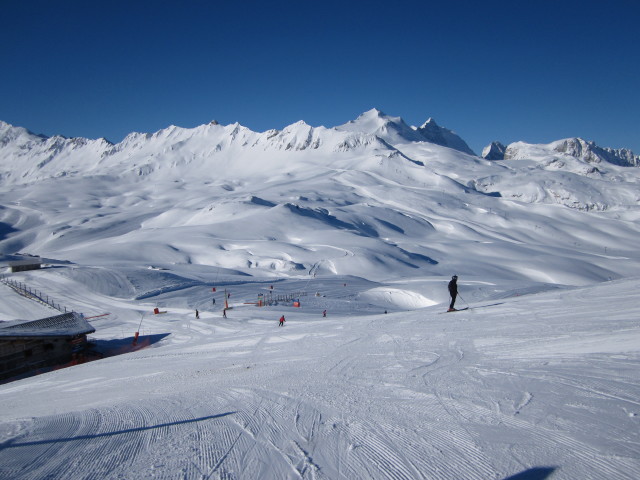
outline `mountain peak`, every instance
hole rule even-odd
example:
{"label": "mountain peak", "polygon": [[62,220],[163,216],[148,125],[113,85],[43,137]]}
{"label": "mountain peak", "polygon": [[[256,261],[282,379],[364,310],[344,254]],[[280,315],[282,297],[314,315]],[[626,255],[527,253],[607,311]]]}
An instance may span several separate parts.
{"label": "mountain peak", "polygon": [[434,127],[439,127],[436,122],[432,117],[429,117],[423,124],[420,128],[428,128],[429,126]]}
{"label": "mountain peak", "polygon": [[504,160],[505,150],[506,152],[506,146],[496,140],[489,145],[484,148],[482,152],[482,157],[488,160]]}
{"label": "mountain peak", "polygon": [[44,135],[36,134],[25,128],[12,125],[6,122],[0,120],[0,146],[8,145],[10,143],[14,143],[24,145],[34,142],[41,142],[50,138]]}
{"label": "mountain peak", "polygon": [[599,147],[595,142],[576,137],[556,141],[551,144],[554,151],[567,154],[590,163],[598,163],[604,161],[621,166],[640,166],[640,156],[635,155],[632,151],[625,149],[615,149]]}
{"label": "mountain peak", "polygon": [[282,131],[293,130],[300,127],[309,128],[313,128],[303,120],[299,120],[299,121],[293,123],[293,124],[286,126]]}
{"label": "mountain peak", "polygon": [[506,149],[504,156],[507,160],[542,156],[546,155],[561,154],[576,158],[587,163],[596,164],[603,162],[624,167],[635,167],[640,166],[640,156],[634,154],[631,150],[625,149],[613,149],[600,147],[592,141],[587,141],[578,137],[574,137],[555,141],[548,144],[530,144],[523,142],[516,142],[509,145]]}
{"label": "mountain peak", "polygon": [[357,119],[342,125],[335,127],[336,130],[354,132],[374,135],[387,142],[392,144],[397,143],[404,143],[425,140],[416,131],[406,124],[402,118],[389,116],[377,108],[373,108],[359,115]]}
{"label": "mountain peak", "polygon": [[[360,114],[355,120],[351,120],[345,124],[335,128],[340,130],[363,131],[363,127],[366,131],[366,133],[372,133],[372,129],[376,129],[386,124],[397,119],[388,116],[380,110],[376,108],[373,108]],[[349,128],[350,125],[354,128]]]}
{"label": "mountain peak", "polygon": [[381,118],[386,116],[386,114],[382,111],[376,108],[373,108],[369,110],[362,113],[358,118],[365,117],[379,117]]}
{"label": "mountain peak", "polygon": [[462,138],[460,137],[453,131],[439,126],[431,116],[423,125],[415,130],[418,132],[428,141],[435,144],[451,148],[475,156],[475,154]]}

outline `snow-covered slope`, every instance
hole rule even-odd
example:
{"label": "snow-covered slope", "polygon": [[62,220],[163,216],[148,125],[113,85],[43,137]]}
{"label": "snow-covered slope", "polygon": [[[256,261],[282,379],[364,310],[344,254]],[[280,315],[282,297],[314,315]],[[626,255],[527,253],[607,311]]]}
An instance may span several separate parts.
{"label": "snow-covered slope", "polygon": [[[419,133],[397,118],[373,109],[352,122],[334,128],[312,127],[300,121],[283,129],[258,133],[236,124],[222,126],[216,122],[191,129],[172,126],[152,134],[133,133],[115,146],[104,140],[44,138],[2,123],[0,147],[0,250],[10,254],[21,251],[76,262],[154,263],[158,256],[174,262],[190,262],[267,275],[310,272],[385,277],[410,276],[419,271],[445,275],[451,272],[500,275],[556,283],[581,284],[625,276],[638,269],[636,249],[639,170],[602,162],[598,164],[564,153],[550,153],[548,146],[520,146],[518,159],[492,162],[419,139]],[[566,257],[576,257],[569,269]]]}
{"label": "snow-covered slope", "polygon": [[[210,124],[188,129],[172,126],[152,134],[134,133],[115,145],[103,140],[46,138],[0,123],[0,254],[27,253],[41,255],[46,268],[10,276],[86,317],[96,329],[93,340],[106,359],[0,384],[0,477],[17,480],[97,478],[486,479],[633,479],[639,470],[640,350],[639,297],[640,169],[578,155],[570,145],[521,145],[517,158],[493,162],[429,140],[399,119],[373,109],[351,122],[331,129],[299,123],[259,134],[239,125]],[[0,282],[0,321],[46,317],[48,309],[18,296]],[[457,306],[471,309],[442,315],[448,304],[447,282],[453,273],[460,275]],[[257,307],[258,298],[274,298],[278,305]],[[225,319],[223,292],[231,294]],[[131,346],[135,331],[141,332],[139,345]],[[284,313],[285,327],[276,325]]]}
{"label": "snow-covered slope", "polygon": [[[267,282],[222,272],[216,282],[232,293],[226,320],[210,298],[222,293],[212,294],[207,270],[191,265],[175,266],[174,270],[98,268],[75,265],[21,274],[20,280],[48,292],[91,318],[98,347],[113,357],[0,385],[0,477],[15,480],[98,478],[135,478],[466,479],[547,478],[557,480],[634,479],[640,466],[639,432],[640,284],[637,278],[577,289],[542,291],[529,283],[460,278],[460,292],[473,309],[444,315],[447,279],[420,277],[384,284],[351,277],[323,276]],[[299,309],[288,303],[262,308],[247,304],[261,294],[306,291]],[[132,334],[140,328],[140,346],[132,348]],[[283,313],[287,321],[282,329],[276,323]],[[154,305],[168,313],[151,315]]]}

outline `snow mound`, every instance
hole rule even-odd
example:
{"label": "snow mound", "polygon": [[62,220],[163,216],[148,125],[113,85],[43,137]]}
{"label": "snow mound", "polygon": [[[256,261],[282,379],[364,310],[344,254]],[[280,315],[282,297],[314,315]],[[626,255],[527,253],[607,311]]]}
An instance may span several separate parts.
{"label": "snow mound", "polygon": [[412,310],[431,306],[437,304],[438,302],[425,297],[419,293],[407,290],[384,287],[377,287],[361,293],[357,297],[358,301],[363,301],[383,307],[395,308],[405,310]]}

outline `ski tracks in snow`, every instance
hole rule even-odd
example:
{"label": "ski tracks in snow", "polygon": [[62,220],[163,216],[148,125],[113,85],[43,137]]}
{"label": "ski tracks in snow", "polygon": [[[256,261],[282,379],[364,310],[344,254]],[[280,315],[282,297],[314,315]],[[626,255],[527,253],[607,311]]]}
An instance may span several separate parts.
{"label": "ski tracks in snow", "polygon": [[[201,471],[216,458],[216,453],[201,447],[208,445],[217,445],[210,436],[211,430],[202,427],[207,424],[213,424],[231,413],[194,417],[174,404],[161,402],[151,404],[137,405],[125,404],[115,408],[95,409],[49,417],[35,418],[16,436],[0,446],[0,477],[16,479],[35,479],[48,478],[65,479],[88,478],[100,479],[113,478],[162,478],[161,471],[167,471],[167,464],[178,459],[182,463],[184,458],[197,459],[184,467],[186,478],[198,478],[196,473]],[[164,423],[157,423],[159,418],[167,419]],[[86,476],[88,469],[93,473]]]}
{"label": "ski tracks in snow", "polygon": [[[611,407],[617,404],[627,405],[632,410],[639,403],[629,394],[638,388],[627,380],[637,376],[630,370],[636,363],[605,355],[592,355],[587,366],[582,358],[526,358],[527,346],[542,344],[557,332],[524,332],[515,324],[507,330],[496,318],[475,317],[475,331],[486,331],[489,337],[494,323],[501,325],[501,346],[505,346],[508,352],[518,352],[511,357],[508,370],[504,369],[506,355],[504,349],[496,357],[487,354],[498,350],[494,348],[477,351],[474,339],[465,334],[465,324],[472,313],[454,318],[446,328],[456,331],[447,347],[434,345],[440,354],[440,361],[426,370],[422,377],[428,389],[433,392],[448,416],[451,432],[439,441],[445,443],[455,437],[454,447],[464,446],[459,455],[479,467],[484,459],[502,459],[501,463],[493,465],[493,472],[519,471],[536,464],[558,467],[556,477],[565,478],[563,470],[571,472],[572,478],[633,478],[630,473],[637,469],[639,455],[637,430],[629,431],[629,415],[612,415]],[[609,444],[612,448],[603,450],[601,444]],[[565,403],[561,410],[556,406]]]}
{"label": "ski tracks in snow", "polygon": [[[191,347],[140,350],[121,363],[132,371],[109,379],[108,387],[102,383],[101,368],[109,373],[109,360],[93,366],[95,378],[82,387],[131,388],[125,402],[104,404],[95,395],[85,410],[66,411],[60,414],[14,420],[0,425],[0,477],[18,480],[61,479],[183,478],[198,479],[265,478],[310,479],[499,479],[535,467],[558,467],[553,478],[565,478],[564,469],[585,479],[606,478],[626,479],[639,465],[638,434],[628,426],[637,424],[638,400],[633,396],[636,362],[627,356],[591,355],[588,365],[575,365],[570,358],[519,358],[515,353],[537,352],[546,335],[565,335],[551,329],[526,332],[496,317],[469,312],[443,317],[433,313],[422,323],[395,313],[368,319],[324,320],[322,324],[293,319],[280,329],[274,321],[251,320],[251,334],[229,321],[215,324],[216,343],[190,332]],[[70,385],[58,382],[32,391],[63,394]],[[516,303],[502,315],[517,316]],[[479,342],[478,331],[488,336]]]}

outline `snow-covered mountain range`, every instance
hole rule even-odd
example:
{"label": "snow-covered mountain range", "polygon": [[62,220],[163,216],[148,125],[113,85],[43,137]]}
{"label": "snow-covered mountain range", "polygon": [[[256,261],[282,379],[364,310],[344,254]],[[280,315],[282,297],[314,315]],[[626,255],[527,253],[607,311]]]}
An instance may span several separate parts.
{"label": "snow-covered mountain range", "polygon": [[[457,135],[429,120],[419,128],[374,109],[343,125],[325,129],[299,122],[280,130],[254,132],[238,124],[221,125],[216,122],[189,129],[172,126],[154,133],[132,133],[121,142],[42,136],[0,122],[0,265],[17,253],[40,255],[46,268],[4,275],[83,315],[96,331],[90,338],[103,359],[0,384],[0,477],[20,480],[97,478],[110,479],[485,479],[635,479],[640,468],[640,300],[640,167],[632,152],[602,149],[576,138],[544,145],[494,144],[483,158],[475,155]],[[0,283],[0,322],[33,320],[58,313]],[[458,312],[448,313],[448,282],[454,272],[459,278]]]}
{"label": "snow-covered mountain range", "polygon": [[[278,131],[255,132],[238,124],[221,125],[216,122],[189,129],[172,126],[154,133],[132,133],[117,145],[101,139],[46,137],[0,122],[1,250],[8,254],[22,251],[79,261],[95,254],[91,242],[101,242],[101,256],[110,260],[154,263],[154,249],[170,250],[175,261],[200,263],[251,272],[329,272],[356,275],[371,268],[379,275],[407,275],[419,268],[442,274],[452,271],[486,272],[560,283],[575,283],[619,277],[636,269],[637,258],[620,252],[635,248],[639,195],[638,157],[626,150],[603,149],[580,139],[563,140],[543,146],[518,142],[503,148],[503,161],[493,148],[491,161],[474,155],[462,138],[430,119],[418,128],[374,108],[350,122],[331,128],[310,126],[301,121]],[[587,267],[578,271],[566,268],[566,258],[579,250]],[[481,246],[472,260],[464,256],[470,244]],[[617,249],[621,255],[602,255]],[[505,247],[518,253],[505,255]]]}

